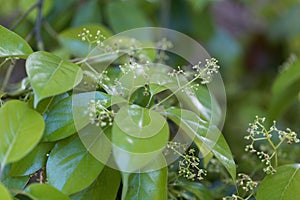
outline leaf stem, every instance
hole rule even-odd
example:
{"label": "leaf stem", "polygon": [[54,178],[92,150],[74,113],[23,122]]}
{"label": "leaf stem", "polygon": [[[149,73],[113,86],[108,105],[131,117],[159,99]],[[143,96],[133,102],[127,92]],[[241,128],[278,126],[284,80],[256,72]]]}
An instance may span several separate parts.
{"label": "leaf stem", "polygon": [[197,76],[194,78],[193,79],[182,86],[181,86],[164,99],[153,106],[151,109],[153,109],[157,107],[168,100],[169,99],[178,92],[182,90],[193,82],[197,80],[199,77],[200,76]]}
{"label": "leaf stem", "polygon": [[5,91],[5,89],[8,83],[14,68],[15,64],[14,60],[10,60],[12,61],[8,68],[2,84],[1,90]]}

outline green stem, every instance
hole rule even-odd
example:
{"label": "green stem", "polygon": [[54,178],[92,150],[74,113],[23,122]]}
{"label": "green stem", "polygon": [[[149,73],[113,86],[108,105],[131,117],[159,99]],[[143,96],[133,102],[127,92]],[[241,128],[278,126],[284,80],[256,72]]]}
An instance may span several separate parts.
{"label": "green stem", "polygon": [[189,85],[193,82],[197,80],[199,77],[200,76],[197,76],[190,81],[177,89],[164,99],[153,106],[151,109],[153,109],[157,107],[168,100],[169,99],[178,92],[180,91]]}
{"label": "green stem", "polygon": [[10,78],[15,65],[14,64],[16,63],[12,62],[8,68],[5,76],[3,82],[1,90],[5,91],[5,89],[8,83]]}

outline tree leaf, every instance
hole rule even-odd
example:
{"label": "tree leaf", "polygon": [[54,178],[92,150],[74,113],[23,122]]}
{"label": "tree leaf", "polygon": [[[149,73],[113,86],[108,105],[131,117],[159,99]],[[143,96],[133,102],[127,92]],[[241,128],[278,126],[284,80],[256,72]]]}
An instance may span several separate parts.
{"label": "tree leaf", "polygon": [[10,176],[24,176],[32,174],[38,170],[43,167],[46,162],[47,158],[47,153],[53,148],[54,144],[50,143],[40,143],[26,156],[17,162],[13,163],[11,167],[10,173]]}
{"label": "tree leaf", "polygon": [[24,191],[31,199],[36,200],[55,200],[53,199],[62,200],[70,200],[70,198],[55,188],[50,185],[46,184],[39,184],[35,183],[37,184],[30,184]]}
{"label": "tree leaf", "polygon": [[103,169],[104,165],[94,158],[87,150],[82,144],[79,137],[75,136],[57,143],[53,150],[52,150],[48,159],[47,166],[47,175],[49,184],[52,185],[64,193],[69,195],[80,191],[84,189],[90,185],[98,176]]}
{"label": "tree leaf", "polygon": [[122,200],[160,200],[167,199],[167,172],[168,174],[167,168],[163,168],[159,170],[146,173],[133,173],[129,174],[127,173],[123,173],[123,183]]}
{"label": "tree leaf", "polygon": [[23,190],[26,185],[28,182],[30,178],[29,176],[13,176],[10,174],[11,168],[11,164],[7,164],[9,165],[6,165],[1,176],[0,182],[7,188],[11,189],[12,190]]}
{"label": "tree leaf", "polygon": [[106,166],[102,171],[95,182],[90,186],[86,189],[79,193],[71,196],[71,199],[74,200],[115,200],[117,196],[118,191],[120,184],[121,179],[120,172]]}
{"label": "tree leaf", "polygon": [[7,29],[0,25],[0,57],[18,57],[25,58],[30,54],[33,52],[31,48],[27,42],[18,35],[15,33]]}
{"label": "tree leaf", "polygon": [[88,53],[89,46],[88,42],[82,41],[80,37],[78,37],[78,33],[79,34],[83,31],[83,27],[90,31],[91,34],[96,35],[97,31],[100,30],[102,35],[106,37],[107,38],[111,36],[112,34],[106,27],[94,24],[87,24],[85,25],[74,28],[71,28],[66,30],[59,34],[59,40],[62,46],[66,48],[72,55],[79,57],[83,57],[87,56],[89,52]]}
{"label": "tree leaf", "polygon": [[75,133],[76,132],[76,128],[74,124],[73,114],[72,109],[72,98],[71,96],[64,99],[54,106],[49,112],[45,121],[46,124],[45,129],[45,133],[43,139],[43,141],[55,141],[66,138],[67,137]]}
{"label": "tree leaf", "polygon": [[[113,1],[109,3],[107,7],[107,19],[109,19],[109,23],[115,33],[116,33],[120,32],[139,27],[146,27],[150,25],[150,23],[144,14],[137,6],[137,5],[133,3],[129,4],[126,2],[117,1]],[[126,12],[123,11],[126,10]]]}
{"label": "tree leaf", "polygon": [[48,97],[63,93],[71,89],[78,84],[81,80],[83,75],[81,69],[75,64],[65,61],[58,57],[50,53],[44,52],[35,52],[29,56],[26,62],[26,70],[32,86],[34,93],[35,97],[34,102],[34,107],[36,107],[39,101],[47,97]]}
{"label": "tree leaf", "polygon": [[277,118],[290,104],[294,100],[295,100],[300,90],[300,61],[297,61],[291,65],[288,69],[284,71],[280,74],[278,76],[275,80],[272,87],[272,97],[270,106],[269,111],[270,118],[273,119]]}
{"label": "tree leaf", "polygon": [[178,189],[183,196],[190,196],[193,198],[186,198],[189,199],[198,199],[203,200],[201,199],[208,200],[212,200],[214,199],[212,194],[209,190],[208,188],[207,188],[202,184],[198,182],[194,182],[188,181],[184,180],[179,180],[173,183],[176,188],[178,188]]}
{"label": "tree leaf", "polygon": [[4,105],[0,110],[0,161],[2,166],[8,163],[14,162],[19,160],[28,154],[37,144],[42,136],[44,129],[45,124],[43,119],[41,115],[35,111],[28,107],[26,103],[16,100],[12,100],[4,104]]}
{"label": "tree leaf", "polygon": [[[201,152],[205,156],[211,152],[212,152],[217,159],[221,162],[230,174],[235,181],[236,172],[236,168],[231,151],[225,139],[219,130],[214,126],[209,126],[209,124],[194,113],[188,110],[175,108],[171,108],[166,111],[166,115],[173,121],[188,135],[195,140],[194,142],[196,143]],[[210,152],[205,152],[201,151],[202,149],[202,145]]]}
{"label": "tree leaf", "polygon": [[114,157],[119,167],[123,171],[134,171],[144,166],[150,162],[158,156],[166,145],[168,141],[169,137],[169,130],[168,125],[166,121],[161,115],[154,111],[134,105],[128,106],[123,106],[116,115],[114,121],[112,131],[112,135],[113,151]]}
{"label": "tree leaf", "polygon": [[3,184],[0,182],[0,199],[7,200],[12,200],[12,198],[10,194]]}
{"label": "tree leaf", "polygon": [[294,199],[300,196],[300,190],[299,192],[300,184],[300,164],[293,164],[289,165],[286,165],[276,168],[277,173],[270,175],[268,175],[264,178],[259,186],[257,193],[256,199],[259,200],[271,199],[274,200],[289,200]]}

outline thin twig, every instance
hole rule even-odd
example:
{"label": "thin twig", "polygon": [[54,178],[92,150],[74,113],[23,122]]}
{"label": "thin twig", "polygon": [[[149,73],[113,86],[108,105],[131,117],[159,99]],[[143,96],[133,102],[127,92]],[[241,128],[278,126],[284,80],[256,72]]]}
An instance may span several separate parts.
{"label": "thin twig", "polygon": [[41,35],[41,31],[42,17],[43,19],[42,15],[42,11],[43,3],[44,0],[39,0],[37,3],[38,13],[37,20],[36,18],[35,31],[36,36],[37,48],[40,50],[44,50],[44,46]]}
{"label": "thin twig", "polygon": [[38,5],[38,2],[36,3],[29,8],[19,19],[10,29],[13,30],[28,16]]}
{"label": "thin twig", "polygon": [[15,65],[15,61],[13,60],[11,60],[11,63],[9,67],[8,68],[3,81],[1,90],[5,91],[5,89],[8,83],[10,78]]}

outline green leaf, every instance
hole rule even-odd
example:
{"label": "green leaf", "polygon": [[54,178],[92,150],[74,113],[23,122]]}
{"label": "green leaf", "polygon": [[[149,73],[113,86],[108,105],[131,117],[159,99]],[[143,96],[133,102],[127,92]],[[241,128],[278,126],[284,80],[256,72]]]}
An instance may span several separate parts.
{"label": "green leaf", "polygon": [[300,90],[300,61],[297,61],[294,63],[287,69],[278,75],[278,76],[275,80],[272,87],[272,97],[270,106],[269,111],[270,118],[274,119],[278,117],[281,113],[283,113],[293,100],[295,100]]}
{"label": "green leaf", "polygon": [[71,196],[71,200],[115,200],[117,196],[118,191],[120,184],[121,179],[120,172],[118,171],[108,167],[104,167],[104,168],[94,183],[86,189],[79,193]]}
{"label": "green leaf", "polygon": [[84,189],[90,185],[98,176],[103,169],[104,165],[94,158],[87,150],[82,144],[79,137],[72,137],[57,143],[53,150],[52,150],[48,159],[47,166],[47,175],[49,184],[52,185],[64,193],[69,195],[80,191]]}
{"label": "green leaf", "polygon": [[289,165],[286,165],[276,168],[277,173],[270,175],[268,175],[264,178],[259,186],[257,193],[256,199],[259,200],[271,199],[274,200],[289,200],[294,199],[300,196],[300,189],[299,191],[300,185],[300,164],[293,164]]}
{"label": "green leaf", "polygon": [[[234,180],[236,175],[236,168],[231,151],[225,139],[219,130],[214,126],[210,126],[206,121],[202,120],[199,116],[192,112],[184,109],[171,108],[166,111],[166,115],[173,121],[190,137],[195,140],[195,142],[203,155],[205,156],[212,152],[217,159],[222,163],[229,173]],[[202,146],[204,146],[204,152],[202,147]]]}
{"label": "green leaf", "polygon": [[24,191],[31,199],[36,200],[70,200],[70,198],[55,188],[50,185],[46,184],[39,184],[35,183],[37,184],[32,184],[27,187]]}
{"label": "green leaf", "polygon": [[90,24],[88,25],[84,25],[79,27],[68,29],[59,34],[59,40],[62,46],[68,50],[72,55],[79,57],[84,57],[88,55],[89,44],[85,41],[82,41],[80,37],[78,37],[78,34],[82,32],[84,27],[85,28],[91,32],[91,34],[96,35],[97,31],[100,30],[102,35],[106,37],[107,38],[111,36],[112,34],[106,27],[94,24]]}
{"label": "green leaf", "polygon": [[9,174],[12,176],[24,176],[32,174],[44,166],[46,162],[47,158],[47,153],[53,148],[54,144],[50,143],[41,143],[33,149],[29,154],[22,159],[17,162],[12,164],[11,169]]}
{"label": "green leaf", "polygon": [[112,131],[112,135],[113,151],[114,157],[118,165],[122,171],[133,171],[142,167],[152,161],[155,157],[159,155],[168,142],[169,136],[169,130],[168,125],[166,121],[161,115],[154,111],[134,105],[128,106],[123,106],[116,115],[114,121]]}
{"label": "green leaf", "polygon": [[43,139],[43,141],[55,141],[66,138],[67,137],[75,133],[76,129],[74,124],[72,108],[72,98],[71,96],[64,99],[54,106],[49,112],[45,121],[46,124],[45,129],[45,133]]}
{"label": "green leaf", "polygon": [[110,1],[107,7],[107,18],[110,25],[115,33],[116,33],[120,32],[139,27],[146,27],[150,25],[150,23],[142,11],[138,8],[136,4],[119,1]]}
{"label": "green leaf", "polygon": [[12,198],[9,192],[1,182],[0,183],[0,199],[7,200],[12,200]]}
{"label": "green leaf", "polygon": [[4,105],[0,110],[0,161],[2,166],[8,163],[14,162],[19,160],[28,154],[37,144],[42,136],[44,129],[45,124],[43,119],[41,115],[35,111],[28,107],[26,103],[16,100],[12,100],[4,104]]}
{"label": "green leaf", "polygon": [[167,168],[163,168],[161,169],[156,171],[152,171],[147,173],[123,173],[123,183],[122,200],[158,200],[167,199],[167,172],[168,174]]}
{"label": "green leaf", "polygon": [[86,2],[83,6],[79,7],[79,8],[74,17],[72,22],[72,26],[76,26],[81,25],[92,23],[101,23],[101,12],[100,14],[101,9],[99,8],[98,3],[96,0],[93,0]]}
{"label": "green leaf", "polygon": [[[205,186],[198,182],[193,182],[184,180],[180,180],[173,183],[174,186],[179,190],[182,195],[183,196],[187,199],[213,200],[214,199],[212,194],[209,189],[205,187]],[[191,198],[187,198],[187,196],[189,197]]]}
{"label": "green leaf", "polygon": [[2,174],[0,180],[4,186],[12,190],[23,190],[26,185],[28,182],[30,178],[29,176],[15,176],[11,175],[10,170],[11,172],[11,164],[7,164],[9,165],[6,165]]}
{"label": "green leaf", "polygon": [[31,48],[27,42],[15,33],[7,29],[0,25],[0,57],[20,57],[25,58],[30,54],[33,52]]}
{"label": "green leaf", "polygon": [[34,107],[36,107],[39,101],[47,97],[48,97],[63,93],[71,89],[78,84],[81,80],[83,75],[81,69],[77,65],[67,61],[65,61],[58,57],[50,53],[44,52],[35,52],[29,56],[26,62],[26,70],[32,86],[34,93],[35,97],[34,102]]}

